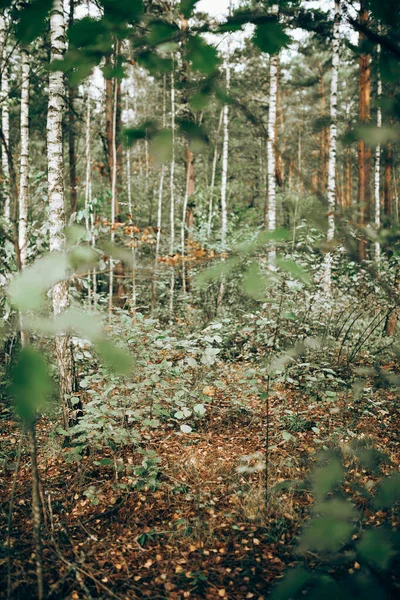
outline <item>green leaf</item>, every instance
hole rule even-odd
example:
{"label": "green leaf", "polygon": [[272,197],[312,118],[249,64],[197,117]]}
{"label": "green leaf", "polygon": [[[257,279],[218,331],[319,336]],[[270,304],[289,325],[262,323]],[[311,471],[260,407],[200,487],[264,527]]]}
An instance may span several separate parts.
{"label": "green leaf", "polygon": [[343,478],[343,466],[338,458],[333,458],[329,464],[320,466],[315,468],[311,476],[311,480],[314,492],[317,498],[322,498],[329,492],[333,491]]}
{"label": "green leaf", "polygon": [[190,141],[195,151],[200,151],[209,141],[208,137],[204,129],[201,125],[196,124],[193,120],[187,119],[176,119],[176,122],[179,128],[181,133],[187,137]]}
{"label": "green leaf", "polygon": [[184,424],[180,426],[181,431],[184,433],[191,433],[193,428],[188,425]]}
{"label": "green leaf", "polygon": [[292,260],[288,259],[284,259],[277,257],[276,260],[276,265],[284,271],[288,272],[292,277],[302,282],[307,285],[311,284],[311,280],[307,272],[297,263]]}
{"label": "green leaf", "polygon": [[363,139],[367,144],[371,146],[382,145],[389,142],[397,142],[400,138],[400,127],[391,126],[393,127],[387,126],[379,127],[371,125],[363,125],[355,128],[354,134],[356,139]]}
{"label": "green leaf", "polygon": [[390,539],[389,532],[379,527],[378,529],[370,530],[364,532],[360,541],[357,545],[357,552],[361,559],[372,565],[376,566],[383,570],[388,568],[392,558],[396,554],[394,550]]}
{"label": "green leaf", "polygon": [[17,37],[26,45],[30,43],[43,32],[45,20],[48,14],[53,5],[53,0],[32,0],[26,4],[21,12],[20,22],[17,25]]}
{"label": "green leaf", "polygon": [[98,255],[92,247],[82,245],[72,249],[67,255],[69,267],[76,273],[83,272],[85,273],[88,270],[93,269],[96,265],[98,261]]}
{"label": "green leaf", "polygon": [[175,37],[178,32],[179,32],[179,28],[175,24],[158,21],[154,21],[148,25],[149,30],[147,36],[148,41],[150,45],[157,45],[168,41]]}
{"label": "green leaf", "polygon": [[373,504],[376,509],[383,509],[391,507],[400,499],[400,472],[395,472],[390,477],[386,477],[379,482],[377,488],[377,492]]}
{"label": "green leaf", "polygon": [[271,55],[277,54],[281,49],[287,46],[291,40],[289,36],[285,33],[283,25],[279,23],[276,17],[271,17],[271,20],[257,25],[253,37],[254,44],[263,52],[265,52]]}
{"label": "green leaf", "polygon": [[96,344],[96,348],[107,366],[113,370],[117,375],[127,375],[133,370],[134,362],[127,349],[124,350],[114,345],[110,342],[106,340],[99,340]]}
{"label": "green leaf", "polygon": [[287,431],[283,431],[282,433],[282,437],[284,441],[290,441],[295,442],[296,440],[296,438],[291,434]]}
{"label": "green leaf", "polygon": [[157,163],[161,164],[166,162],[170,160],[172,156],[172,151],[173,135],[172,130],[168,129],[159,131],[152,139],[150,146],[150,150],[151,154],[155,157]]}
{"label": "green leaf", "polygon": [[343,467],[339,458],[335,457],[331,457],[329,463],[316,467],[311,476],[311,480],[314,492],[317,498],[323,498],[328,492],[333,491],[343,478]]}
{"label": "green leaf", "polygon": [[68,258],[66,254],[53,252],[35,261],[33,265],[29,267],[15,277],[8,288],[8,294],[13,305],[21,311],[33,310],[43,304],[45,300],[44,294],[58,282],[66,279],[68,270]]}
{"label": "green leaf", "polygon": [[265,301],[265,289],[267,284],[265,276],[262,273],[259,265],[255,262],[253,262],[247,271],[244,276],[243,283],[243,290],[247,295],[255,300],[260,301]]}
{"label": "green leaf", "polygon": [[108,256],[112,257],[115,261],[120,261],[129,265],[133,265],[133,259],[132,252],[129,250],[116,245],[110,242],[105,242],[100,246]]}
{"label": "green leaf", "polygon": [[300,552],[304,552],[310,550],[316,552],[336,552],[342,545],[348,541],[353,530],[353,525],[351,521],[356,517],[356,512],[350,503],[339,499],[333,499],[316,506],[314,510],[321,514],[317,518],[313,518],[310,523],[305,529],[300,541],[299,548]]}
{"label": "green leaf", "polygon": [[298,567],[288,571],[284,578],[272,591],[270,598],[273,600],[287,600],[290,598],[294,598],[299,591],[315,576],[308,572],[302,567]]}
{"label": "green leaf", "polygon": [[197,4],[198,0],[181,0],[179,8],[179,11],[186,19],[190,17],[193,11],[195,5]]}
{"label": "green leaf", "polygon": [[102,0],[102,4],[104,8],[104,13],[107,20],[120,26],[122,21],[132,24],[137,22],[143,14],[144,8],[143,0],[132,0],[123,2],[120,0]]}
{"label": "green leaf", "polygon": [[204,404],[196,404],[193,409],[195,413],[202,417],[205,415],[206,411]]}
{"label": "green leaf", "polygon": [[134,145],[137,141],[148,138],[151,139],[158,131],[157,123],[153,120],[145,120],[139,127],[133,128],[128,128],[124,129],[122,135],[124,142],[128,147]]}
{"label": "green leaf", "polygon": [[195,279],[196,286],[200,289],[204,288],[209,282],[219,278],[223,275],[227,275],[237,267],[241,263],[238,257],[234,257],[202,271]]}
{"label": "green leaf", "polygon": [[14,399],[17,412],[23,421],[28,424],[31,424],[35,418],[37,411],[42,409],[47,401],[51,390],[51,382],[48,371],[47,365],[41,354],[31,347],[28,346],[21,351],[18,361],[12,372],[12,380],[11,391]]}
{"label": "green leaf", "polygon": [[187,58],[191,63],[193,70],[198,71],[205,75],[209,75],[213,73],[219,65],[220,61],[217,51],[214,47],[206,43],[200,35],[194,35],[189,37],[186,46]]}

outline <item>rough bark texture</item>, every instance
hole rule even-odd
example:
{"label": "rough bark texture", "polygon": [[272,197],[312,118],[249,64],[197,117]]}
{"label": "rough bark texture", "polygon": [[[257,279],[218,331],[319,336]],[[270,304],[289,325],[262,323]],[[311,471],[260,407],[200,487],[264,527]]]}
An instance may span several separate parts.
{"label": "rough bark texture", "polygon": [[[339,59],[340,42],[339,35],[340,11],[340,0],[335,0],[335,15],[333,29],[332,54],[332,71],[330,97],[330,117],[329,140],[328,175],[328,220],[327,241],[328,243],[333,240],[335,233],[335,217],[336,195],[336,159],[337,137],[337,107],[338,85]],[[329,251],[325,258],[325,266],[324,281],[325,293],[329,293],[331,285],[331,272],[332,256]]]}
{"label": "rough bark texture", "polygon": [[38,600],[43,600],[44,596],[44,585],[43,562],[42,550],[41,531],[41,513],[40,490],[40,486],[39,473],[37,463],[37,456],[36,435],[34,423],[28,427],[28,436],[30,448],[32,481],[32,505],[33,529],[35,545],[35,556],[37,580],[38,589],[37,590],[37,596]]}
{"label": "rough bark texture", "polygon": [[[358,192],[359,214],[359,225],[360,229],[364,228],[369,219],[370,201],[370,159],[371,153],[364,140],[360,139],[358,146]],[[361,124],[367,124],[370,120],[370,56],[367,54],[361,54],[359,58],[359,115]],[[363,27],[368,26],[369,17],[366,5],[366,0],[361,0],[360,7],[359,21]],[[363,234],[361,231],[358,246],[358,257],[360,261],[366,259],[366,242]],[[360,46],[365,38],[361,31],[359,37]]]}
{"label": "rough bark texture", "polygon": [[[326,126],[321,128],[320,137],[320,168],[319,191],[323,196],[326,192],[327,178],[327,149],[329,146],[329,132]],[[319,79],[319,83],[321,102],[321,116],[324,120],[326,116],[326,108],[325,85],[323,76],[324,74],[322,70],[320,62],[318,62]]]}
{"label": "rough bark texture", "polygon": [[8,70],[6,46],[7,33],[6,22],[4,15],[0,13],[0,54],[1,84],[1,109],[2,113],[1,117],[2,129],[2,162],[3,190],[3,212],[6,222],[9,223],[11,215],[10,198],[10,175],[8,155],[9,147],[9,89]]}
{"label": "rough bark texture", "polygon": [[[72,87],[68,85],[68,133],[69,137],[68,142],[69,168],[70,200],[70,213],[75,214],[77,207],[77,184],[76,161],[76,141],[74,99],[74,91]],[[69,13],[69,28],[74,24],[74,0],[70,0]]]}
{"label": "rough bark texture", "polygon": [[[274,55],[270,57],[270,73],[269,104],[268,127],[267,153],[268,165],[268,176],[267,215],[267,223],[269,231],[275,231],[276,227],[276,178],[275,174],[276,170],[275,149],[276,141],[275,136],[276,130],[275,126],[276,118],[276,105],[278,78],[278,56]],[[269,262],[272,263],[275,259],[275,249],[273,246],[269,253]]]}
{"label": "rough bark texture", "polygon": [[[380,144],[377,144],[375,152],[375,162],[374,185],[374,197],[375,209],[374,222],[376,231],[378,234],[380,227],[380,176],[381,148]],[[377,48],[377,95],[378,104],[377,113],[377,126],[378,128],[382,127],[382,112],[379,103],[382,92],[382,83],[380,75],[379,61],[381,48],[378,43]],[[379,240],[376,240],[375,245],[375,260],[379,262],[381,251]]]}
{"label": "rough bark texture", "polygon": [[[227,191],[228,162],[229,140],[229,106],[225,103],[223,110],[223,139],[222,162],[221,196],[221,240],[222,248],[225,250],[227,230],[227,205],[226,201]],[[229,56],[226,62],[226,90],[229,94],[230,86],[230,73]]]}
{"label": "rough bark texture", "polygon": [[30,60],[28,52],[23,48],[21,51],[21,102],[20,133],[21,139],[20,162],[19,212],[19,243],[21,263],[22,268],[25,268],[27,261],[28,233],[27,231],[28,223],[29,174],[29,88],[30,66]]}
{"label": "rough bark texture", "polygon": [[385,155],[385,162],[384,185],[384,212],[387,219],[389,221],[392,215],[393,211],[392,182],[392,151],[391,144],[387,143]]}
{"label": "rough bark texture", "polygon": [[209,193],[209,204],[208,215],[207,236],[209,240],[211,233],[213,213],[213,196],[214,192],[216,171],[218,155],[218,144],[224,113],[224,107],[220,113],[219,121],[215,143],[213,159],[212,166],[211,179]]}
{"label": "rough bark texture", "polygon": [[[63,170],[62,121],[62,115],[65,108],[65,98],[64,77],[62,71],[50,71],[49,78],[49,97],[47,127],[49,210],[50,252],[62,252],[65,247],[65,237],[64,233],[65,221]],[[55,341],[59,379],[60,395],[63,406],[65,427],[74,419],[72,413],[71,396],[75,390],[75,378],[72,345],[70,335],[58,335]],[[65,49],[65,38],[63,4],[62,0],[54,0],[50,18],[51,48],[51,60],[62,60]],[[60,315],[68,306],[69,300],[69,287],[67,281],[62,281],[53,286],[52,295],[54,316]]]}
{"label": "rough bark texture", "polygon": [[[175,85],[174,70],[171,71],[171,88],[170,92],[171,108],[171,119],[172,141],[172,153],[170,167],[170,248],[169,248],[171,257],[174,253],[175,237]],[[174,309],[174,298],[175,276],[174,268],[172,265],[170,280],[170,290],[169,307],[170,319],[172,320]]]}
{"label": "rough bark texture", "polygon": [[[223,108],[223,138],[222,161],[221,197],[221,242],[222,250],[225,251],[226,247],[226,240],[228,224],[227,219],[227,189],[228,167],[229,141],[229,107],[226,103]],[[230,88],[230,69],[229,58],[230,49],[228,44],[228,48],[225,66],[226,74],[226,88],[227,94],[229,94]],[[224,294],[224,279],[222,276],[220,284],[219,292],[217,300],[217,311],[221,312]]]}
{"label": "rough bark texture", "polygon": [[[105,81],[105,107],[106,129],[106,143],[107,147],[108,169],[110,185],[112,184],[113,162],[113,80],[108,78]],[[110,69],[112,64],[111,56],[105,56],[105,64],[106,68]]]}

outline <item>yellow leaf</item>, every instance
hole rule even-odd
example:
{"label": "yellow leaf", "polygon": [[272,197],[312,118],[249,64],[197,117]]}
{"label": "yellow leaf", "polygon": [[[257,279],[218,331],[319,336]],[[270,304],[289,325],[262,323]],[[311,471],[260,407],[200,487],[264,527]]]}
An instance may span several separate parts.
{"label": "yellow leaf", "polygon": [[144,565],[145,568],[150,568],[152,566],[153,562],[152,560],[148,560]]}
{"label": "yellow leaf", "polygon": [[225,597],[226,595],[226,591],[225,589],[222,589],[218,590],[218,595],[221,597]]}
{"label": "yellow leaf", "polygon": [[211,397],[215,395],[215,388],[214,388],[211,386],[205,386],[202,391],[203,394],[207,396]]}

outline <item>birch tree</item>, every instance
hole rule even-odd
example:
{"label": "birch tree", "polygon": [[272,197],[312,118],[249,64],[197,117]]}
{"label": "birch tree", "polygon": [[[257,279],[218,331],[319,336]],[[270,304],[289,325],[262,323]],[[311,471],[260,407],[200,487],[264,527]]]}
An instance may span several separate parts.
{"label": "birch tree", "polygon": [[212,168],[209,195],[208,219],[207,230],[207,238],[209,239],[211,235],[212,222],[214,206],[213,208],[213,199],[215,183],[216,170],[218,155],[218,145],[220,133],[221,128],[224,114],[224,107],[220,113],[219,121],[218,126],[217,133],[215,141]]}
{"label": "birch tree", "polygon": [[22,268],[25,268],[27,260],[28,234],[27,235],[28,219],[29,178],[29,95],[30,73],[30,58],[27,49],[21,48],[21,92],[20,115],[20,135],[21,139],[20,156],[20,175],[19,198],[19,243],[21,263]]}
{"label": "birch tree", "polygon": [[[378,233],[380,228],[380,182],[381,160],[381,146],[379,142],[376,147],[375,154],[374,190],[375,212],[375,217],[374,219],[376,232]],[[379,103],[382,93],[382,83],[380,75],[379,61],[381,48],[379,43],[377,46],[377,99],[378,103],[377,110],[377,127],[382,128],[382,111]],[[381,251],[379,239],[377,238],[375,242],[375,261],[379,263]]]}
{"label": "birch tree", "polygon": [[[65,92],[63,71],[51,70],[49,76],[49,91],[47,125],[48,186],[49,212],[50,252],[63,252],[65,248],[65,216],[63,170],[62,116],[65,109]],[[59,385],[64,417],[64,424],[66,428],[72,420],[71,415],[72,404],[70,398],[75,390],[75,382],[74,365],[72,345],[70,336],[66,334],[57,335],[55,341],[59,380]],[[54,0],[50,15],[50,38],[51,44],[50,57],[51,61],[62,60],[65,49],[65,31],[63,5],[62,0]],[[65,311],[69,303],[68,281],[61,281],[52,288],[53,311],[56,317]]]}
{"label": "birch tree", "polygon": [[9,143],[10,137],[9,133],[10,129],[9,124],[9,80],[8,75],[7,38],[7,24],[3,11],[0,15],[0,52],[1,58],[0,62],[1,72],[1,105],[2,113],[1,117],[2,133],[2,143],[3,141],[1,165],[4,184],[3,188],[4,208],[4,218],[8,224],[10,221],[10,193],[9,189],[10,183],[10,174],[8,157]]}
{"label": "birch tree", "polygon": [[[267,219],[268,231],[273,232],[276,228],[276,180],[275,176],[276,168],[276,157],[275,153],[276,139],[276,130],[277,100],[278,78],[278,54],[270,55],[270,61],[269,74],[270,78],[269,87],[269,103],[268,126],[267,153],[267,175],[268,183],[267,206]],[[271,246],[268,256],[268,261],[271,266],[274,263],[276,255],[275,247]]]}
{"label": "birch tree", "polygon": [[[117,113],[117,99],[118,87],[115,81],[114,90],[114,101],[112,123],[112,153],[113,159],[112,163],[111,192],[111,244],[114,244],[115,240],[115,227],[116,205],[117,168],[117,161],[115,160],[116,154],[116,135]],[[110,271],[109,278],[109,321],[111,322],[113,306],[114,269],[114,261],[110,255],[109,262],[109,267]]]}
{"label": "birch tree", "polygon": [[[370,150],[363,139],[360,139],[358,145],[358,193],[359,215],[359,229],[362,230],[368,222],[370,198]],[[359,118],[362,125],[368,124],[370,120],[370,55],[363,52],[359,57]],[[368,27],[369,18],[369,14],[366,0],[360,0],[359,21],[361,27],[359,35],[359,46],[362,47],[365,39],[365,35],[362,30],[364,27]],[[358,258],[360,262],[366,259],[366,240],[361,230],[358,242]]]}
{"label": "birch tree", "polygon": [[[174,63],[171,73],[171,88],[170,92],[171,106],[171,120],[172,142],[172,150],[170,168],[170,244],[169,251],[172,258],[174,253],[175,237],[175,88]],[[169,309],[170,319],[172,319],[174,308],[174,297],[175,275],[174,267],[172,266],[171,271]]]}
{"label": "birch tree", "polygon": [[[333,240],[335,233],[335,216],[336,194],[336,159],[337,137],[337,106],[338,84],[339,58],[340,43],[339,34],[340,12],[340,0],[335,0],[335,12],[333,28],[332,55],[332,69],[330,99],[330,117],[329,140],[328,175],[328,223],[327,240],[328,244]],[[329,251],[325,258],[324,289],[325,293],[329,294],[331,286],[331,275],[332,255]]]}
{"label": "birch tree", "polygon": [[[228,161],[229,143],[229,107],[227,103],[223,106],[223,139],[222,162],[221,196],[221,247],[223,254],[226,249],[227,223],[227,201],[226,203],[227,189]],[[229,94],[230,86],[230,75],[229,52],[229,43],[228,45],[227,54],[225,63],[226,77],[226,90]],[[224,292],[224,280],[222,276],[217,302],[217,310],[221,311]]]}

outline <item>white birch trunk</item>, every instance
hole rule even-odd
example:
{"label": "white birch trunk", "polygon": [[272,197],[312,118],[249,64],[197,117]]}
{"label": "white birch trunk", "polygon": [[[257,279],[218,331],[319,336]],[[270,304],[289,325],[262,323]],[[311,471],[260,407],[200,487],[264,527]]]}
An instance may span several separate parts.
{"label": "white birch trunk", "polygon": [[161,169],[159,189],[158,197],[157,216],[157,227],[156,242],[154,264],[153,271],[152,294],[152,309],[154,310],[156,306],[156,299],[157,295],[156,291],[157,277],[157,271],[161,237],[162,213],[162,208],[163,190],[165,171],[165,167],[166,166],[162,165]]}
{"label": "white birch trunk", "polygon": [[[172,257],[174,253],[175,237],[175,93],[174,70],[172,68],[171,77],[171,119],[172,141],[172,153],[170,167],[170,247],[169,252]],[[174,309],[174,298],[175,276],[175,271],[173,265],[171,269],[170,286],[169,311],[170,315],[170,320],[172,320]]]}
{"label": "white birch trunk", "polygon": [[[132,264],[132,286],[131,307],[131,311],[134,316],[136,315],[137,294],[136,287],[136,272],[137,268],[136,259],[136,244],[135,235],[133,231],[133,213],[132,194],[131,171],[131,149],[128,147],[126,151],[127,186],[128,198],[128,208],[131,231],[130,236],[131,240]],[[127,121],[129,114],[129,97],[127,93],[126,98],[126,107]],[[132,74],[133,82],[134,84],[134,71]],[[133,84],[134,94],[135,99],[135,87]]]}
{"label": "white birch trunk", "polygon": [[[222,252],[224,253],[226,249],[227,224],[227,201],[226,203],[227,189],[228,161],[229,145],[229,107],[226,103],[223,108],[223,140],[222,163],[221,196],[221,244]],[[229,43],[228,45],[227,54],[225,66],[226,70],[226,90],[229,94],[230,86],[230,75],[229,52]],[[224,293],[224,280],[222,276],[220,284],[219,292],[217,300],[217,309],[219,312],[222,308],[222,305]]]}
{"label": "white birch trunk", "polygon": [[[85,178],[85,226],[87,234],[90,235],[92,246],[94,246],[94,220],[91,189],[91,104],[90,89],[88,86],[86,102],[86,119],[85,142],[86,175]],[[93,273],[89,273],[88,288],[88,296],[89,306],[94,301],[95,291],[93,285]]]}
{"label": "white birch trunk", "polygon": [[184,200],[183,205],[183,211],[181,225],[181,248],[182,270],[182,288],[184,293],[186,293],[186,281],[185,258],[185,225],[188,201],[189,195],[190,167],[187,170],[186,184]]}
{"label": "white birch trunk", "polygon": [[[116,79],[114,82],[114,97],[113,118],[112,141],[113,164],[112,167],[112,179],[111,202],[111,244],[114,244],[115,238],[115,220],[116,198],[117,169],[116,136],[116,131],[118,88]],[[109,321],[111,322],[113,307],[114,262],[110,255],[109,264],[110,271],[109,282]]]}
{"label": "white birch trunk", "polygon": [[[49,78],[49,95],[47,125],[48,179],[50,252],[63,252],[65,248],[65,217],[63,169],[62,118],[65,107],[65,92],[63,71],[50,71]],[[74,366],[71,339],[68,335],[58,335],[56,339],[56,355],[58,367],[60,392],[64,415],[64,423],[67,428],[71,417],[70,412],[71,408],[70,397],[75,388]],[[52,9],[50,14],[51,60],[62,60],[65,49],[65,33],[63,4],[62,0],[54,0]],[[60,315],[68,307],[69,299],[68,281],[62,281],[53,286],[52,295],[54,316]]]}
{"label": "white birch trunk", "polygon": [[[276,126],[277,104],[278,68],[278,55],[274,55],[270,57],[270,64],[269,103],[268,126],[267,155],[267,159],[268,197],[267,195],[268,210],[267,214],[268,230],[272,232],[276,230],[276,180],[275,176],[276,168],[275,154],[276,140]],[[275,246],[271,244],[268,256],[268,261],[270,265],[274,265],[276,254]]]}
{"label": "white birch trunk", "polygon": [[[20,158],[20,176],[19,199],[18,198],[19,210],[18,242],[20,254],[21,269],[25,268],[27,264],[28,232],[28,209],[29,187],[29,87],[30,65],[30,58],[28,53],[25,49],[21,49],[21,92],[20,115],[20,135],[21,139]],[[24,348],[29,342],[29,335],[25,328],[22,315],[20,316],[21,334],[21,344]]]}
{"label": "white birch trunk", "polygon": [[[339,35],[340,11],[340,0],[335,0],[335,12],[333,29],[332,52],[332,70],[330,100],[330,118],[329,141],[328,176],[328,219],[327,242],[331,242],[335,234],[335,216],[336,194],[336,159],[337,137],[337,102],[340,40]],[[330,293],[331,283],[331,275],[332,255],[330,251],[325,256],[324,275],[324,291],[327,296]]]}
{"label": "white birch trunk", "polygon": [[22,75],[21,88],[20,121],[21,148],[20,149],[20,176],[19,199],[19,243],[21,263],[22,268],[25,268],[27,261],[28,233],[28,209],[29,187],[29,96],[30,58],[28,53],[25,49],[21,49],[21,77]]}
{"label": "white birch trunk", "polygon": [[[376,233],[378,235],[381,223],[380,220],[380,182],[381,160],[381,148],[380,144],[377,144],[375,154],[374,190],[375,212],[375,220],[374,218]],[[377,98],[378,102],[377,113],[377,127],[382,128],[382,112],[379,103],[382,93],[382,83],[380,75],[380,70],[379,63],[381,48],[380,44],[377,45]],[[379,262],[381,253],[381,249],[379,239],[375,240],[375,261]],[[380,27],[378,26],[378,30],[380,33]]]}
{"label": "white birch trunk", "polygon": [[[227,191],[228,157],[229,145],[229,108],[228,104],[225,104],[223,110],[223,141],[222,164],[221,196],[221,242],[222,250],[224,251],[226,246],[227,226],[227,205],[226,201]],[[229,94],[230,86],[230,74],[229,55],[226,62],[226,90]]]}
{"label": "white birch trunk", "polygon": [[0,47],[1,59],[0,63],[1,73],[1,105],[2,113],[1,118],[3,137],[2,160],[2,171],[4,183],[3,186],[4,210],[4,218],[9,224],[11,215],[9,185],[10,187],[10,177],[8,157],[9,141],[9,89],[7,48],[6,46],[7,32],[6,21],[4,15],[0,13]]}
{"label": "white birch trunk", "polygon": [[220,113],[217,134],[215,142],[213,159],[211,177],[209,196],[208,220],[207,231],[207,238],[209,239],[211,235],[212,222],[213,216],[213,197],[215,184],[216,170],[218,155],[218,142],[223,119],[224,111],[224,107]]}

